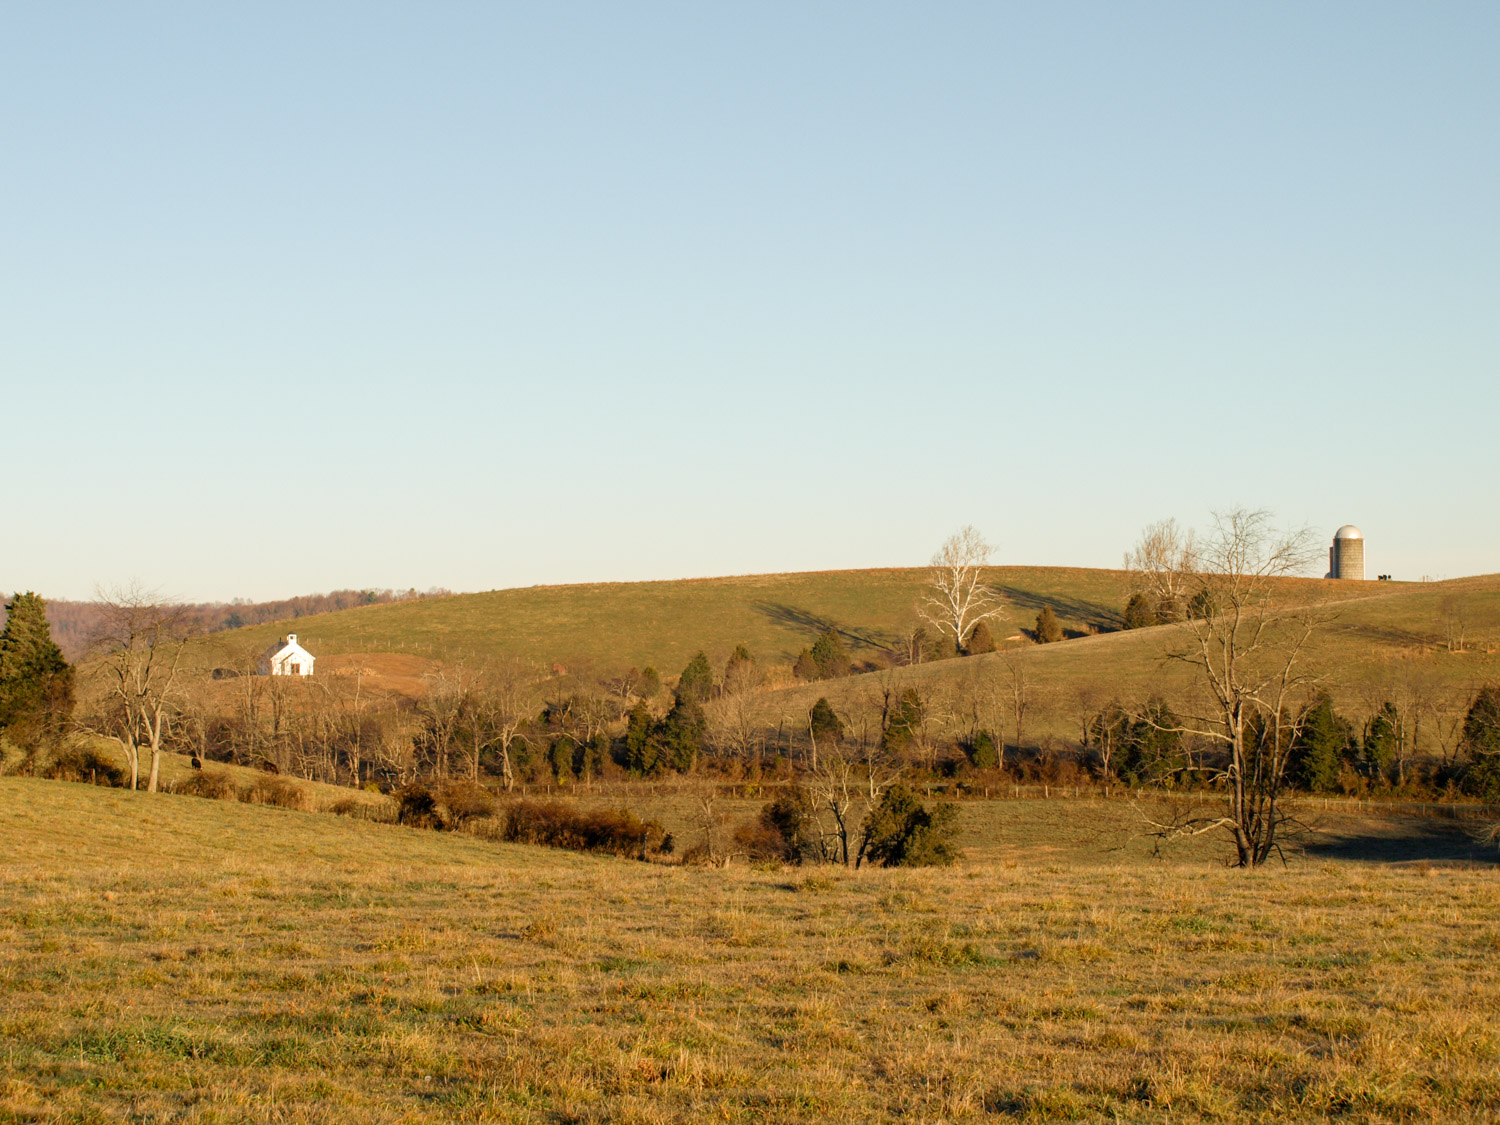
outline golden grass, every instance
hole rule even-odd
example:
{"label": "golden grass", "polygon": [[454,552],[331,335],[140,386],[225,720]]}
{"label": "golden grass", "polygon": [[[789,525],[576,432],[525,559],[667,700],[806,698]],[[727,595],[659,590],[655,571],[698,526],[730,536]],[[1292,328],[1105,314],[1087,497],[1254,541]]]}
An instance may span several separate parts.
{"label": "golden grass", "polygon": [[1492,864],[1378,865],[1315,860],[1253,873],[1103,850],[1101,828],[1124,804],[995,802],[997,851],[946,871],[700,870],[565,854],[275,809],[20,779],[0,782],[0,1121],[576,1122],[1117,1120],[1173,1122],[1483,1120],[1500,1101],[1500,875]]}
{"label": "golden grass", "polygon": [[[855,660],[877,659],[912,624],[927,570],[914,568],[530,588],[366,607],[300,619],[294,627],[332,675],[358,667],[372,674],[372,685],[412,695],[422,692],[422,673],[444,662],[514,656],[588,677],[653,665],[670,681],[700,649],[721,663],[736,644],[746,643],[763,663],[786,665],[828,627],[844,632]],[[1307,667],[1317,671],[1343,711],[1360,718],[1416,679],[1433,691],[1471,695],[1477,684],[1500,677],[1500,576],[1487,576],[1434,583],[1287,581],[1287,595],[1328,600],[1335,616],[1307,652]],[[1190,670],[1165,658],[1175,640],[1172,627],[1087,635],[1045,647],[1013,641],[1025,654],[1036,700],[1029,724],[1031,737],[1076,738],[1079,691],[1091,692],[1100,706],[1111,696],[1129,701],[1156,694],[1177,698],[1196,685]],[[1008,609],[997,633],[1003,638],[1032,627],[1038,608],[1049,604],[1072,634],[1115,628],[1128,593],[1127,577],[1122,572],[1074,568],[1000,567],[990,570],[991,583],[1005,591]],[[967,692],[981,679],[1008,691],[1005,653],[903,669],[900,679],[926,687]],[[878,687],[867,675],[773,692],[764,705],[772,727],[778,715],[797,723],[820,694],[844,708],[869,699]],[[197,658],[206,665],[240,659],[290,627],[285,622],[215,635],[202,641]],[[1447,652],[1444,617],[1458,605],[1469,651]]]}
{"label": "golden grass", "polygon": [[[214,635],[210,641],[217,652],[258,651],[290,629],[322,660],[347,654],[394,653],[438,661],[513,656],[541,663],[560,662],[571,670],[622,671],[629,666],[654,666],[666,677],[676,676],[701,648],[720,662],[739,644],[747,644],[763,662],[789,663],[829,627],[844,631],[855,660],[872,657],[917,622],[915,606],[929,573],[924,567],[766,575],[671,581],[544,586],[364,607]],[[1052,604],[1067,629],[1113,628],[1126,599],[1125,575],[1115,571],[1052,567],[1004,567],[990,571],[992,583],[1006,590],[1014,607],[1001,635],[1031,627],[1042,603]]]}

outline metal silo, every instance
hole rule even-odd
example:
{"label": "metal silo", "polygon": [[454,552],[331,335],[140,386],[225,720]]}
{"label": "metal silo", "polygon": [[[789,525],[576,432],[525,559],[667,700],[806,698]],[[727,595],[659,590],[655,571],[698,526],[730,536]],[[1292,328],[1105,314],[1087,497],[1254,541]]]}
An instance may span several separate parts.
{"label": "metal silo", "polygon": [[1365,576],[1364,539],[1361,531],[1353,525],[1343,525],[1335,534],[1330,552],[1329,578],[1363,580]]}

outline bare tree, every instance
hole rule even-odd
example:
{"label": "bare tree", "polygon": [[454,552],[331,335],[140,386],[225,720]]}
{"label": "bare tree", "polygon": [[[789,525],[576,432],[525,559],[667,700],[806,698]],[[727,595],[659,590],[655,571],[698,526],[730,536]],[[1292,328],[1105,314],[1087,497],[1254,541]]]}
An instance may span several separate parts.
{"label": "bare tree", "polygon": [[398,786],[403,786],[416,779],[418,765],[416,747],[416,742],[421,730],[421,723],[413,713],[403,710],[389,713],[382,724],[378,744],[375,748],[375,758],[382,772],[392,778]]}
{"label": "bare tree", "polygon": [[1008,650],[1004,657],[1006,672],[1005,684],[1016,738],[1015,746],[1018,753],[1022,750],[1027,719],[1035,702],[1035,688],[1028,671],[1028,648]]}
{"label": "bare tree", "polygon": [[523,743],[526,725],[537,711],[538,703],[535,686],[538,678],[535,672],[521,661],[512,659],[503,661],[487,669],[480,686],[481,706],[485,711],[492,734],[492,746],[499,754],[503,782],[507,792],[514,788],[513,750],[518,743]]}
{"label": "bare tree", "polygon": [[961,649],[970,632],[979,621],[998,620],[1004,613],[999,595],[984,582],[984,572],[992,550],[975,528],[966,526],[946,540],[933,557],[927,590],[917,608],[922,618],[941,633],[952,638],[956,649]]}
{"label": "bare tree", "polygon": [[1185,610],[1187,587],[1195,567],[1195,535],[1192,531],[1179,528],[1175,520],[1170,518],[1152,524],[1144,529],[1135,547],[1125,555],[1124,564],[1135,590],[1152,598],[1160,620],[1178,620]]}
{"label": "bare tree", "polygon": [[155,793],[158,788],[162,745],[169,717],[182,691],[182,667],[188,624],[183,607],[137,585],[99,593],[100,623],[95,642],[102,655],[98,668],[114,706],[111,732],[123,747],[129,769],[131,789],[139,789],[141,751],[150,750],[150,764],[146,790]]}
{"label": "bare tree", "polygon": [[466,671],[461,668],[445,669],[424,676],[426,691],[418,705],[418,713],[423,721],[423,729],[419,739],[419,750],[426,759],[435,777],[444,780],[449,777],[451,759],[461,727]]}
{"label": "bare tree", "polygon": [[1287,760],[1304,707],[1298,706],[1314,682],[1301,664],[1309,639],[1327,617],[1315,603],[1287,603],[1280,580],[1304,572],[1315,557],[1309,531],[1276,531],[1267,512],[1237,509],[1216,515],[1214,529],[1202,542],[1189,587],[1194,613],[1181,625],[1182,644],[1169,656],[1195,669],[1210,705],[1205,714],[1174,729],[1208,739],[1222,747],[1226,760],[1221,779],[1228,793],[1222,815],[1191,815],[1173,824],[1156,826],[1162,836],[1195,835],[1223,828],[1234,840],[1237,867],[1262,865],[1277,849],[1277,831],[1287,817],[1279,804],[1286,782]]}
{"label": "bare tree", "polygon": [[1435,683],[1426,694],[1424,709],[1431,722],[1438,743],[1441,765],[1446,770],[1455,764],[1462,746],[1464,724],[1478,689],[1473,683],[1462,687],[1444,687]]}
{"label": "bare tree", "polygon": [[1450,593],[1443,596],[1440,603],[1440,610],[1443,621],[1447,648],[1450,653],[1463,652],[1467,650],[1466,633],[1469,615],[1466,601],[1456,594]]}
{"label": "bare tree", "polygon": [[748,690],[724,692],[721,698],[704,705],[710,739],[717,750],[736,759],[747,767],[753,759],[758,760],[759,752],[763,749],[768,721],[766,703],[763,694]]}

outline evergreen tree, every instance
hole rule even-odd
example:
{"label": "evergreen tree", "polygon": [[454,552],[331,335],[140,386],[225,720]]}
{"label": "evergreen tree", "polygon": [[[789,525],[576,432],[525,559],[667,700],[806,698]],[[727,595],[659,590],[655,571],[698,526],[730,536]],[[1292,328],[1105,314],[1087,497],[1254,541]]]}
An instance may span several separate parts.
{"label": "evergreen tree", "polygon": [[1464,773],[1464,789],[1472,795],[1488,801],[1500,801],[1500,685],[1490,685],[1479,691],[1466,717],[1463,729],[1463,744],[1470,758]]}
{"label": "evergreen tree", "polygon": [[817,665],[809,649],[804,649],[799,654],[793,666],[793,673],[797,678],[806,682],[810,682],[820,678]]}
{"label": "evergreen tree", "polygon": [[628,714],[625,738],[624,764],[627,769],[640,776],[648,776],[657,771],[659,753],[658,747],[653,737],[655,721],[649,709],[644,702],[638,702]]}
{"label": "evergreen tree", "polygon": [[1401,733],[1400,716],[1394,705],[1387,700],[1367,724],[1362,746],[1362,762],[1366,772],[1372,778],[1383,778],[1395,757]]}
{"label": "evergreen tree", "polygon": [[0,637],[0,728],[16,743],[55,742],[63,732],[73,706],[73,670],[51,638],[43,599],[34,593],[17,594],[6,607],[7,619]]}
{"label": "evergreen tree", "polygon": [[987,730],[980,730],[975,735],[967,747],[968,755],[973,766],[980,769],[990,769],[999,766],[999,747],[993,734]]}
{"label": "evergreen tree", "polygon": [[1061,641],[1064,637],[1062,627],[1050,605],[1046,605],[1036,617],[1036,642],[1043,644]]}
{"label": "evergreen tree", "polygon": [[887,717],[885,728],[882,734],[882,743],[885,748],[894,752],[901,752],[909,746],[925,719],[925,706],[917,689],[908,687],[899,696]]}
{"label": "evergreen tree", "polygon": [[815,804],[810,795],[794,782],[792,786],[784,790],[772,801],[763,806],[759,816],[759,823],[773,834],[778,841],[782,859],[787,862],[799,864],[808,859],[822,858],[822,848]]}
{"label": "evergreen tree", "polygon": [[1288,763],[1291,780],[1299,786],[1313,792],[1329,792],[1336,789],[1344,759],[1349,754],[1353,738],[1351,725],[1335,712],[1331,698],[1325,693],[1315,701],[1304,716],[1300,731],[1292,747]]}
{"label": "evergreen tree", "polygon": [[706,654],[700,651],[687,666],[680,676],[676,691],[678,700],[700,703],[711,697],[714,685],[712,670]]}
{"label": "evergreen tree", "polygon": [[694,768],[702,751],[707,723],[702,707],[694,698],[679,698],[673,708],[655,728],[652,739],[659,745],[660,763],[681,772],[688,772]]}
{"label": "evergreen tree", "polygon": [[990,629],[986,622],[980,620],[970,633],[965,646],[966,655],[978,655],[995,651],[996,645]]}
{"label": "evergreen tree", "polygon": [[575,781],[575,756],[578,745],[571,736],[564,734],[553,741],[549,753],[548,759],[556,780],[560,786]]}
{"label": "evergreen tree", "polygon": [[742,644],[736,646],[725,665],[722,682],[724,694],[729,695],[737,694],[753,687],[759,682],[759,677],[754,659],[747,647]]}
{"label": "evergreen tree", "polygon": [[1147,593],[1139,592],[1131,595],[1125,608],[1123,626],[1127,630],[1151,626],[1157,623],[1157,614],[1154,600]]}
{"label": "evergreen tree", "polygon": [[819,637],[812,647],[811,656],[821,679],[839,678],[848,675],[853,665],[840,635],[836,630],[830,629]]}
{"label": "evergreen tree", "polygon": [[1133,720],[1125,720],[1126,724],[1120,733],[1118,775],[1130,784],[1161,783],[1175,781],[1188,764],[1182,734],[1174,728],[1180,725],[1179,719],[1164,701],[1157,699],[1149,702],[1141,715]]}
{"label": "evergreen tree", "polygon": [[820,697],[810,710],[809,727],[811,736],[819,746],[835,745],[843,739],[845,732],[844,725],[825,697]]}
{"label": "evergreen tree", "polygon": [[952,864],[957,857],[952,841],[956,827],[957,813],[952,805],[940,804],[930,810],[924,806],[913,791],[904,785],[898,784],[889,788],[864,822],[861,858],[882,866],[931,866]]}

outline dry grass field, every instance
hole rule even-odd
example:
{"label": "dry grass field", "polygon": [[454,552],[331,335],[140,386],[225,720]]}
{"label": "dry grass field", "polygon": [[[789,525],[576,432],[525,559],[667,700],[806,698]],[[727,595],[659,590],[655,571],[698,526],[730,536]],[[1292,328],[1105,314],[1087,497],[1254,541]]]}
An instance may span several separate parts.
{"label": "dry grass field", "polygon": [[[587,678],[654,664],[669,682],[700,648],[720,665],[735,645],[745,642],[764,664],[785,666],[826,628],[839,628],[856,660],[878,659],[916,619],[914,608],[928,572],[901,569],[529,588],[367,607],[214,635],[202,640],[197,657],[206,664],[241,662],[290,627],[319,655],[319,673],[347,674],[357,669],[371,676],[371,686],[410,696],[422,694],[424,673],[445,663],[517,656],[532,662],[543,675],[554,665]],[[1008,610],[997,632],[1002,640],[1032,626],[1040,607],[1051,606],[1073,639],[1046,647],[1015,639],[1009,653],[926,664],[900,671],[900,681],[972,696],[979,680],[1009,690],[1008,656],[1023,654],[1037,698],[1029,730],[1033,736],[1076,737],[1078,695],[1139,699],[1154,693],[1179,699],[1194,683],[1188,670],[1165,659],[1176,638],[1172,627],[1116,632],[1129,585],[1121,571],[1001,566],[990,571],[991,583],[1003,592]],[[1306,655],[1342,709],[1357,717],[1370,713],[1382,699],[1413,689],[1471,697],[1478,684],[1500,677],[1500,576],[1431,583],[1288,581],[1287,596],[1326,601],[1330,619]],[[765,706],[772,727],[778,715],[799,719],[820,694],[844,708],[870,698],[882,688],[870,674],[775,691]],[[1448,631],[1453,624],[1463,633],[1464,651],[1449,652]]]}
{"label": "dry grass field", "polygon": [[1206,849],[1154,859],[1131,833],[1127,801],[1001,801],[964,806],[967,861],[949,870],[689,869],[538,850],[317,814],[27,779],[0,779],[0,1121],[265,1122],[802,1122],[1056,1120],[1169,1122],[1494,1120],[1500,1087],[1500,869],[1452,824],[1330,812],[1314,852],[1253,874],[1218,867]]}
{"label": "dry grass field", "polygon": [[[218,654],[259,651],[290,629],[321,657],[357,653],[399,653],[438,661],[503,656],[608,671],[655,665],[664,676],[675,675],[701,648],[721,660],[738,644],[747,644],[763,661],[788,663],[826,629],[840,628],[857,660],[893,644],[917,621],[914,608],[928,573],[925,569],[878,569],[666,581],[531,587],[359,608],[215,635],[210,641]],[[1051,567],[992,568],[990,578],[1015,608],[1001,635],[1030,627],[1043,603],[1052,605],[1066,628],[1078,633],[1116,627],[1127,596],[1124,574],[1114,571]]]}

